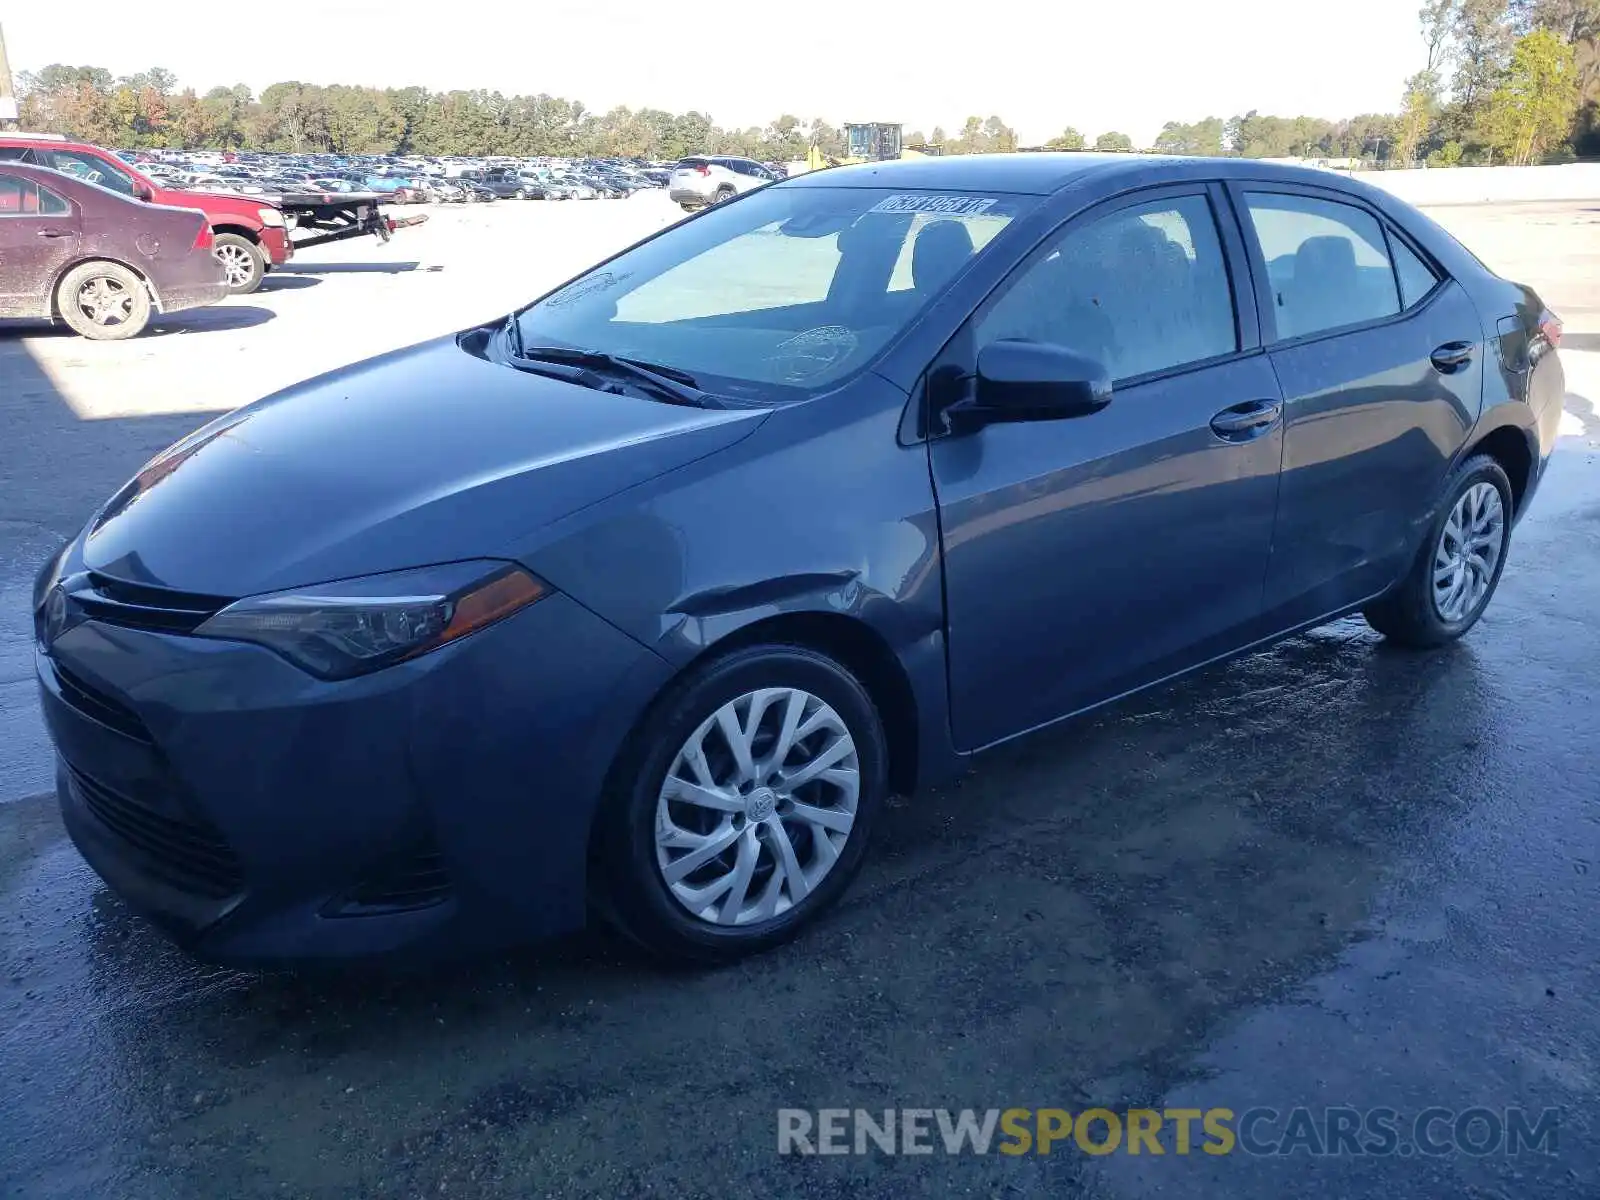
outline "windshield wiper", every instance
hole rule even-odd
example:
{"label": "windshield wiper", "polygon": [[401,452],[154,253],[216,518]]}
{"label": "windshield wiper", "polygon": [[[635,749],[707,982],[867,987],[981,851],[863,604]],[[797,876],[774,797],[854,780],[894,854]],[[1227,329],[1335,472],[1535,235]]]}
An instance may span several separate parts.
{"label": "windshield wiper", "polygon": [[721,408],[726,407],[719,398],[698,388],[692,375],[677,368],[640,361],[599,351],[548,345],[522,346],[519,327],[511,336],[516,359],[525,362],[545,362],[622,375],[670,402],[704,408]]}

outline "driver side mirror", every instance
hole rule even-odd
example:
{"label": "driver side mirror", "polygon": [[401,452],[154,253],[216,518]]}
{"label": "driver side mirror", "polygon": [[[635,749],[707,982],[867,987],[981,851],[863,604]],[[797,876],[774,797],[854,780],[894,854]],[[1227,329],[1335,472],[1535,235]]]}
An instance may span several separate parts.
{"label": "driver side mirror", "polygon": [[1112,383],[1106,367],[1100,361],[1060,345],[1017,339],[1001,339],[982,347],[977,357],[974,398],[967,413],[984,421],[1015,421],[1061,419],[1087,415],[1103,409],[1112,399]]}

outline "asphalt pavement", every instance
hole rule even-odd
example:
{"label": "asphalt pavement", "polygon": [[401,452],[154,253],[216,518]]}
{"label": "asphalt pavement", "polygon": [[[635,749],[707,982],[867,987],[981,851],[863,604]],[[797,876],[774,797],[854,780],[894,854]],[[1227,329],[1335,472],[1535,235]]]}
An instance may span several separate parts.
{"label": "asphalt pavement", "polygon": [[[231,973],[187,960],[112,897],[74,853],[47,794],[50,760],[33,701],[26,589],[36,562],[148,456],[205,418],[201,405],[114,406],[119,378],[155,379],[53,335],[0,331],[0,1196],[105,1200],[462,1197],[1084,1197],[1088,1200],[1471,1197],[1535,1200],[1600,1195],[1600,929],[1600,776],[1593,747],[1600,656],[1600,203],[1455,209],[1439,214],[1500,270],[1534,283],[1567,322],[1568,402],[1563,441],[1532,512],[1517,530],[1497,600],[1461,645],[1423,656],[1388,649],[1357,620],[1344,621],[993,754],[957,786],[892,807],[869,865],[841,908],[793,946],[718,972],[667,972],[641,964],[601,933],[421,975],[367,969],[307,977]],[[1273,1110],[1258,1143],[1294,1111],[1394,1109],[1402,1132],[1424,1111],[1555,1114],[1555,1139],[1536,1152],[1429,1152],[1404,1134],[1384,1152],[1180,1154],[1089,1154],[1070,1142],[1040,1153],[780,1155],[778,1110],[780,1108]],[[279,321],[242,329],[215,315],[172,329],[180,344],[244,345]],[[238,392],[226,349],[185,370],[182,387]],[[237,306],[280,312],[366,275],[355,272]],[[403,296],[411,276],[374,274],[374,297]]]}

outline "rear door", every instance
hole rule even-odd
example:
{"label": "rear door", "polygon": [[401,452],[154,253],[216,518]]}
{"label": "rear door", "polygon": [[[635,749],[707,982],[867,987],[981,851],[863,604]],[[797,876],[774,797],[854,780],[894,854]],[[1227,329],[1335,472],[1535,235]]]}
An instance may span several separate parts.
{"label": "rear door", "polygon": [[0,163],[0,316],[49,316],[51,299],[50,290],[59,272],[76,257],[81,239],[81,217],[75,206],[63,196],[20,175],[4,171]]}
{"label": "rear door", "polygon": [[1464,290],[1380,214],[1346,193],[1283,185],[1235,184],[1233,189],[1253,258],[1263,330],[1285,399],[1284,455],[1278,521],[1264,595],[1269,624],[1288,628],[1358,604],[1384,590],[1401,574],[1432,509],[1447,470],[1480,412],[1485,338],[1479,315]]}
{"label": "rear door", "polygon": [[1050,238],[980,308],[930,371],[929,401],[935,412],[966,397],[980,347],[1003,337],[1065,345],[1104,363],[1115,382],[1112,401],[1100,412],[1074,419],[999,424],[931,438],[930,453],[943,542],[953,735],[962,750],[976,749],[1147,684],[1244,645],[1256,637],[1274,518],[1281,448],[1280,393],[1259,339],[1242,244],[1220,188],[1199,183],[1108,202],[1074,219]]}

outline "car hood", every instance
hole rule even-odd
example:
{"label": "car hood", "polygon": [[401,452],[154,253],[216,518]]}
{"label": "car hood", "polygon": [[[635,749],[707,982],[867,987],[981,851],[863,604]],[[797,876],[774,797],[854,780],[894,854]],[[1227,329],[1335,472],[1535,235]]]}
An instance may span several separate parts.
{"label": "car hood", "polygon": [[248,195],[241,193],[221,191],[203,191],[179,188],[161,188],[158,199],[161,204],[196,208],[204,210],[209,206],[213,210],[229,209],[253,214],[262,207],[276,207],[270,197],[263,195]]}
{"label": "car hood", "polygon": [[756,429],[767,410],[708,410],[606,393],[488,362],[446,337],[315,378],[217,419],[154,459],[91,520],[79,549],[83,567],[126,581],[226,598],[395,569],[479,557],[509,557],[541,528],[596,502],[731,445]]}

